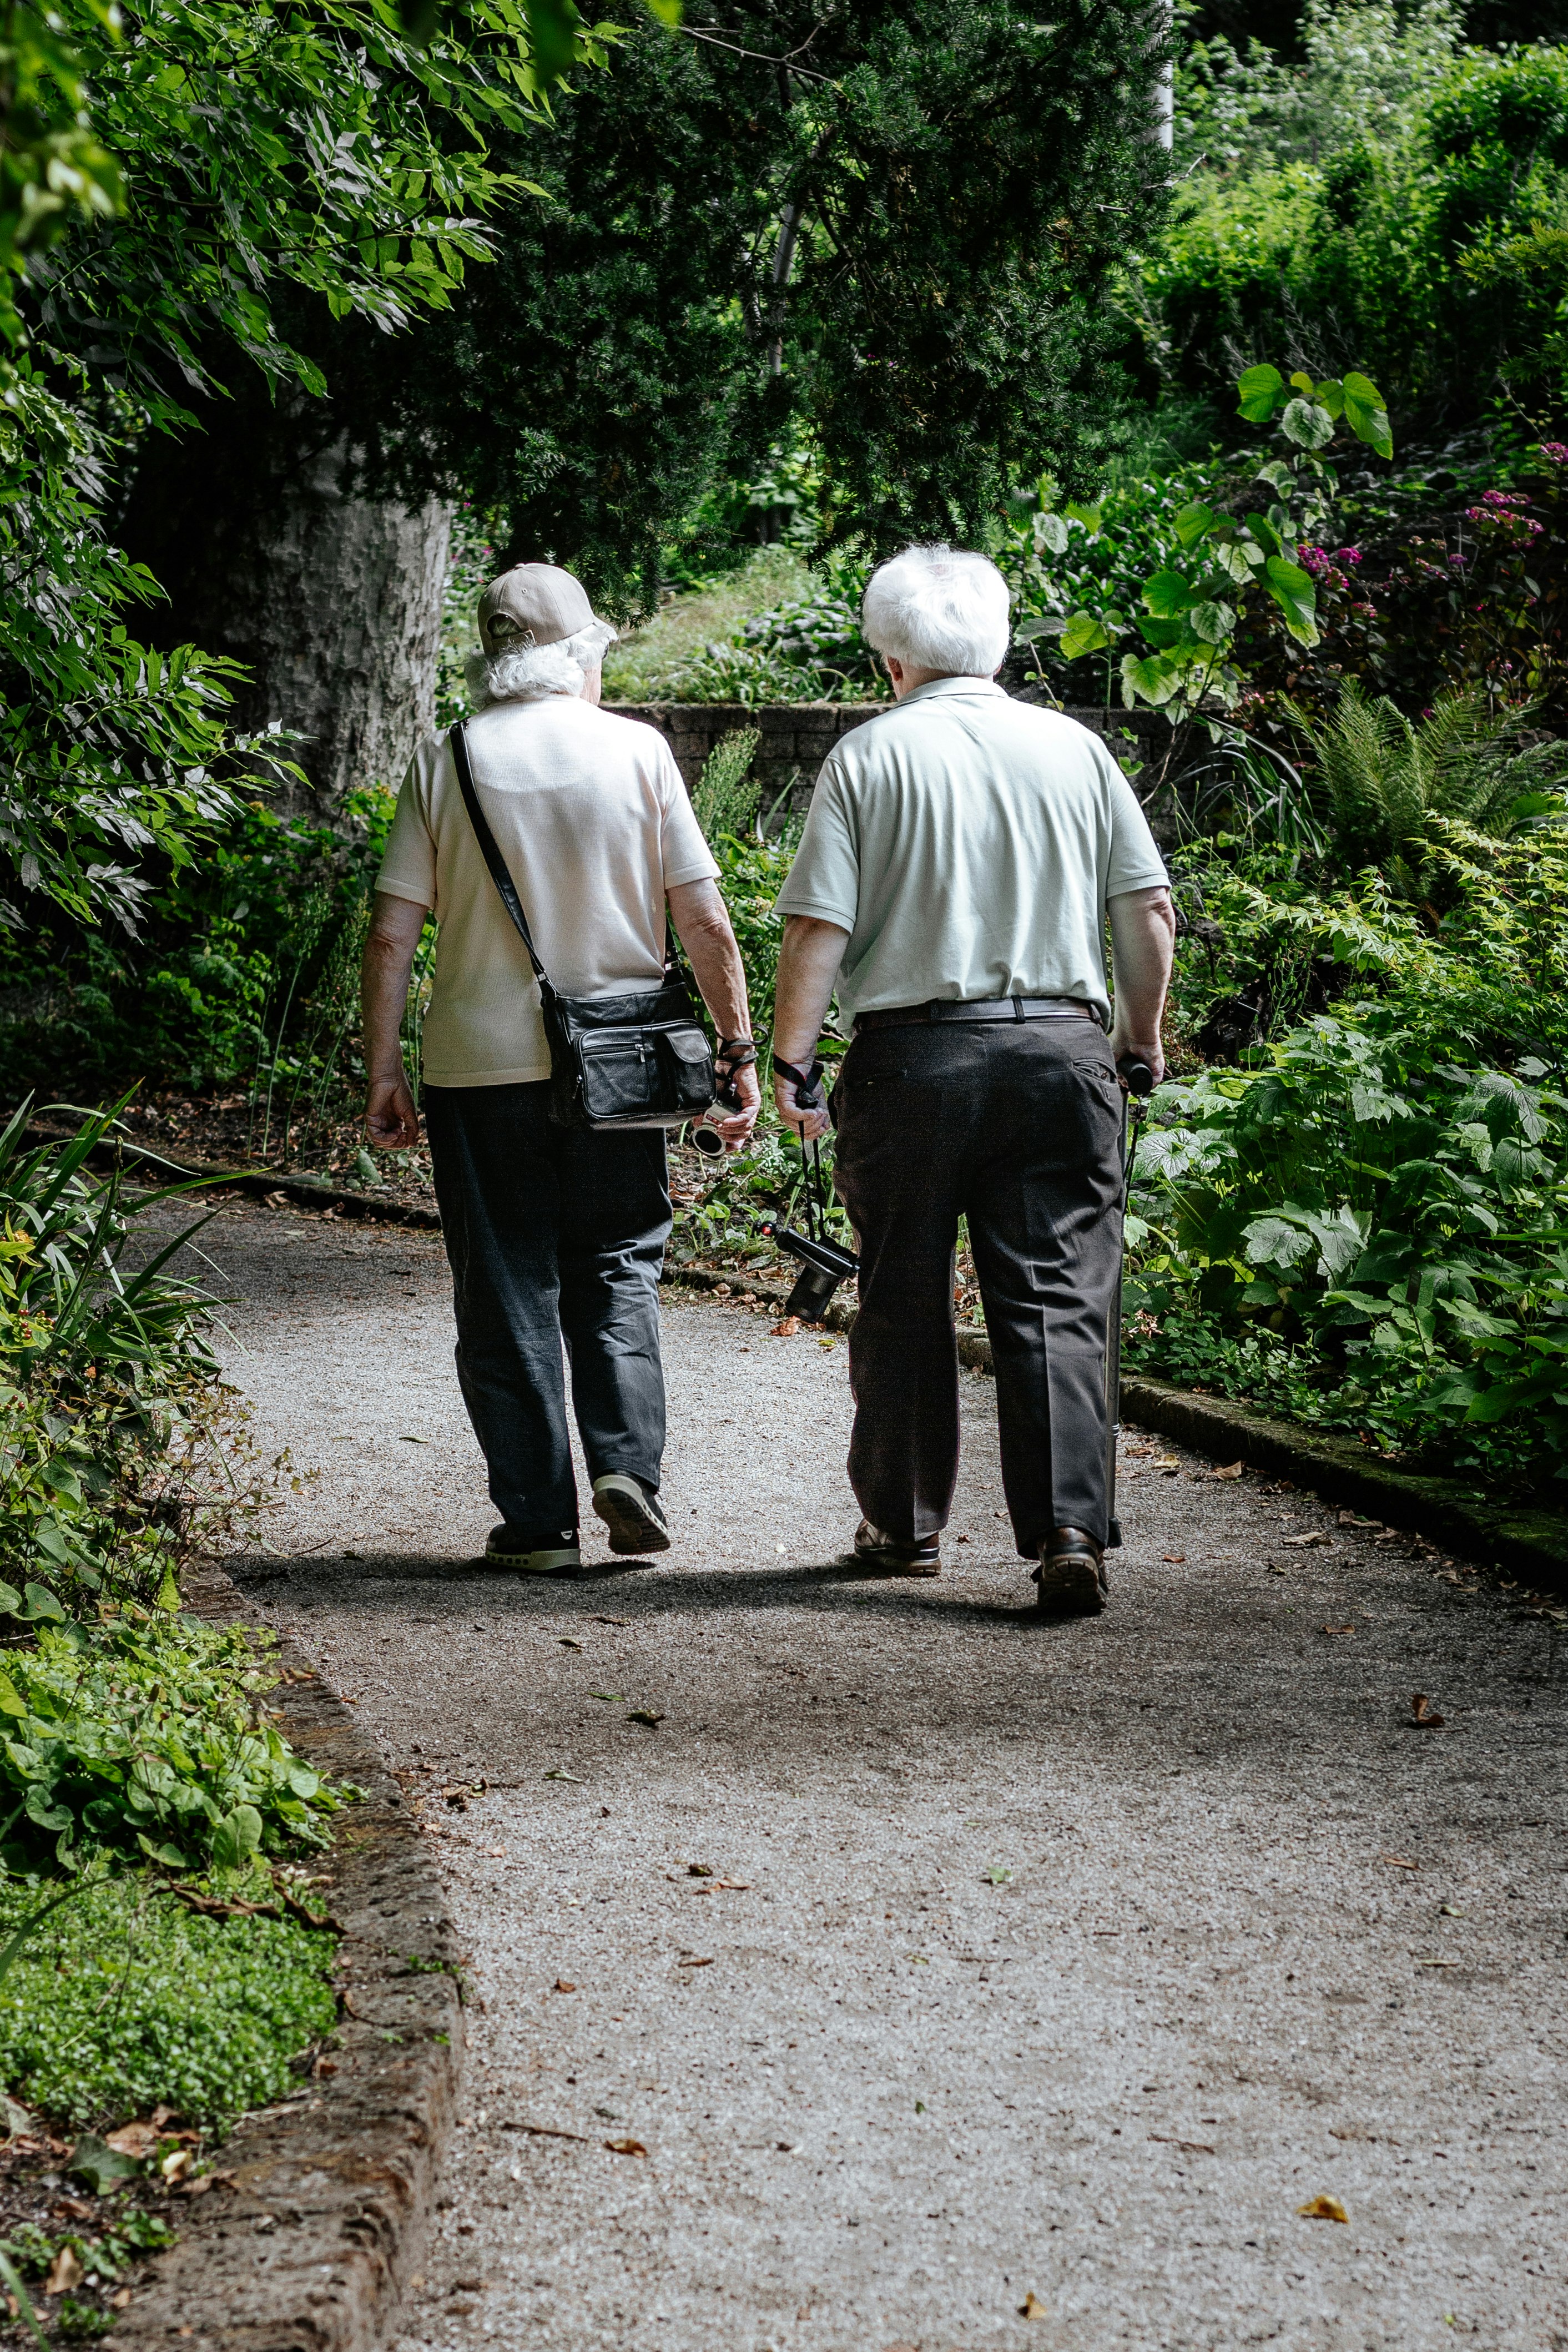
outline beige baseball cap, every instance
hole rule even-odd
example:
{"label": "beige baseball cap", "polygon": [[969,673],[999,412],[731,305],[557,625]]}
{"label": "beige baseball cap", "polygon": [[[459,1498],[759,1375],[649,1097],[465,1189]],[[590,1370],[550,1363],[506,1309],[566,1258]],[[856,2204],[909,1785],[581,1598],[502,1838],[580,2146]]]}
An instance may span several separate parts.
{"label": "beige baseball cap", "polygon": [[560,642],[594,625],[596,617],[586,592],[572,573],[547,562],[519,563],[490,583],[478,603],[478,630],[485,653],[491,656],[514,647],[546,646]]}

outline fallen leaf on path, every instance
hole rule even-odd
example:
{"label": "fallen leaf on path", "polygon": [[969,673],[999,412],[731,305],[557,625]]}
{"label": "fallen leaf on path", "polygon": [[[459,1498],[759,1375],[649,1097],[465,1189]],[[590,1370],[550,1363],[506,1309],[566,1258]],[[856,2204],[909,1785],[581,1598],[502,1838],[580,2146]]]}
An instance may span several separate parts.
{"label": "fallen leaf on path", "polygon": [[837,1346],[836,1338],[832,1336],[819,1337],[818,1343],[819,1347],[824,1349],[831,1350]]}
{"label": "fallen leaf on path", "polygon": [[770,1329],[770,1336],[786,1338],[796,1336],[800,1328],[800,1322],[799,1318],[791,1316],[783,1318]]}
{"label": "fallen leaf on path", "polygon": [[1385,1524],[1372,1518],[1362,1517],[1348,1509],[1341,1509],[1338,1515],[1337,1523],[1341,1528],[1353,1528],[1366,1530],[1381,1530]]}
{"label": "fallen leaf on path", "polygon": [[545,1772],[541,1777],[547,1780],[557,1780],[570,1782],[578,1785],[581,1785],[580,1778],[562,1769],[553,1768]]}
{"label": "fallen leaf on path", "polygon": [[603,1615],[596,1615],[591,1618],[591,1622],[615,1627],[624,1628],[629,1625],[630,1621],[618,1617]]}
{"label": "fallen leaf on path", "polygon": [[86,2274],[84,2266],[74,2248],[68,2244],[59,2249],[45,2279],[43,2292],[51,2296],[71,2292],[80,2285]]}
{"label": "fallen leaf on path", "polygon": [[1332,1547],[1332,1539],[1327,1534],[1321,1531],[1312,1531],[1303,1534],[1284,1537],[1281,1540],[1283,1548]]}
{"label": "fallen leaf on path", "polygon": [[1441,1714],[1435,1711],[1427,1694],[1414,1694],[1411,1702],[1412,1710],[1411,1727],[1434,1728],[1443,1727],[1446,1719]]}
{"label": "fallen leaf on path", "polygon": [[1379,1860],[1386,1865],[1414,1872],[1417,1870],[1419,1865],[1416,1861],[1388,1853],[1379,1855]]}
{"label": "fallen leaf on path", "polygon": [[655,1709],[644,1707],[629,1710],[627,1720],[651,1728],[655,1727],[665,1719],[664,1713]]}
{"label": "fallen leaf on path", "polygon": [[643,2143],[633,2137],[625,2137],[618,2140],[606,2140],[602,2145],[610,2152],[631,2157],[646,2158],[649,2151]]}
{"label": "fallen leaf on path", "polygon": [[152,2124],[147,2121],[133,2121],[105,2136],[105,2145],[118,2153],[140,2160],[152,2152],[157,2142],[158,2134]]}
{"label": "fallen leaf on path", "polygon": [[1010,1868],[996,1865],[988,1867],[987,1877],[991,1885],[998,1885],[1009,1883],[1013,1875]]}
{"label": "fallen leaf on path", "polygon": [[701,1878],[712,1878],[716,1874],[714,1866],[704,1864],[693,1862],[686,1865],[687,1876]]}
{"label": "fallen leaf on path", "polygon": [[499,2129],[534,2137],[549,2137],[587,2144],[587,2136],[557,2127],[542,2126],[521,2121],[508,2121],[501,2124]]}
{"label": "fallen leaf on path", "polygon": [[1151,2141],[1173,2146],[1182,2152],[1216,2154],[1217,2150],[1214,2146],[1165,2135],[1152,2134],[1147,2137]]}
{"label": "fallen leaf on path", "polygon": [[1231,1480],[1239,1479],[1243,1474],[1244,1465],[1240,1460],[1232,1465],[1221,1467],[1216,1467],[1210,1471],[1211,1477],[1218,1480]]}
{"label": "fallen leaf on path", "polygon": [[1325,1624],[1322,1627],[1322,1632],[1328,1636],[1349,1634],[1354,1634],[1356,1629],[1353,1623],[1339,1625]]}
{"label": "fallen leaf on path", "polygon": [[1296,2209],[1300,2216],[1343,2223],[1347,2222],[1348,2217],[1343,2207],[1338,2200],[1327,2195],[1319,2195]]}
{"label": "fallen leaf on path", "polygon": [[714,1964],[713,1957],[691,1957],[682,1956],[677,1961],[677,1966],[692,1969],[704,1968]]}
{"label": "fallen leaf on path", "polygon": [[559,1977],[555,1983],[554,1991],[562,1994],[568,1994],[574,1993],[578,1988],[574,1982]]}
{"label": "fallen leaf on path", "polygon": [[622,1703],[625,1696],[622,1693],[604,1690],[592,1690],[588,1695],[594,1699],[613,1703]]}
{"label": "fallen leaf on path", "polygon": [[1186,1554],[1167,1554],[1162,1555],[1163,1561],[1169,1564],[1185,1564],[1186,1559]]}
{"label": "fallen leaf on path", "polygon": [[184,2179],[191,2170],[193,2160],[189,2148],[178,2148],[164,2158],[160,2168],[162,2179],[172,2184]]}
{"label": "fallen leaf on path", "polygon": [[576,1651],[582,1651],[583,1645],[581,1642],[573,1637],[558,1637],[559,1645]]}
{"label": "fallen leaf on path", "polygon": [[1454,1969],[1461,1967],[1465,1964],[1459,1960],[1438,1959],[1422,1959],[1416,1962],[1418,1967],[1436,1969]]}
{"label": "fallen leaf on path", "polygon": [[1042,2320],[1049,2316],[1047,2307],[1031,2290],[1028,2294],[1024,2303],[1019,2306],[1019,2315],[1028,2320]]}

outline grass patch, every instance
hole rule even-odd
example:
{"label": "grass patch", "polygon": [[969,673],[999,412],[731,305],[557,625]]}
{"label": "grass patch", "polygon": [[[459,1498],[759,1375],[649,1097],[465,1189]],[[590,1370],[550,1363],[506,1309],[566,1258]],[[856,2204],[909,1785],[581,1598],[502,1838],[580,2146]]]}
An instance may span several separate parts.
{"label": "grass patch", "polygon": [[679,677],[711,640],[724,641],[750,619],[773,606],[811,593],[811,575],[800,552],[787,546],[760,547],[736,572],[671,598],[653,619],[608,649],[603,666],[603,695],[605,701],[655,702],[677,688]]}
{"label": "grass patch", "polygon": [[[195,2125],[222,2133],[249,2108],[268,2104],[298,2085],[290,2062],[337,2023],[337,2000],[329,1981],[336,1938],[287,1919],[200,1916],[141,1876],[109,1879],[58,1909],[37,1930],[0,1983],[0,2081],[27,2104],[70,2125],[104,2124],[165,2105]],[[0,1885],[0,1943],[38,1906],[41,1890]]]}

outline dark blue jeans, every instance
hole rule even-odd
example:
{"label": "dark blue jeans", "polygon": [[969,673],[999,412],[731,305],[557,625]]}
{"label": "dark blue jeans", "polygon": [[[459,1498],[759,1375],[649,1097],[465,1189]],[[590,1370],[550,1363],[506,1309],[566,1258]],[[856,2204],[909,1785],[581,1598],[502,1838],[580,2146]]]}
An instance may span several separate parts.
{"label": "dark blue jeans", "polygon": [[570,1357],[572,1404],[591,1476],[628,1472],[656,1490],[666,1427],[656,1287],[672,1222],[662,1129],[602,1134],[550,1125],[548,1082],[478,1087],[427,1087],[423,1106],[446,1249],[454,1277],[458,1381],[489,1472],[489,1494],[509,1528],[552,1543],[578,1526],[577,1496],[566,1416],[561,1341]]}

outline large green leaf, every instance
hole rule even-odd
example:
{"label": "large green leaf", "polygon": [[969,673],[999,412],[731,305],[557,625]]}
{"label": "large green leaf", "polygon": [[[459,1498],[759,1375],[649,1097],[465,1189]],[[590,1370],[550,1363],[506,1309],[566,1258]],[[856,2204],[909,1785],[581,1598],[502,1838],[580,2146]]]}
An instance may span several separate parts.
{"label": "large green leaf", "polygon": [[1382,394],[1367,377],[1354,371],[1343,377],[1343,387],[1345,418],[1358,437],[1385,457],[1393,457],[1393,444],[1389,422]]}
{"label": "large green leaf", "polygon": [[1144,585],[1143,598],[1146,610],[1155,616],[1164,618],[1179,616],[1187,611],[1195,600],[1193,588],[1184,576],[1171,570],[1164,570],[1153,575]]}
{"label": "large green leaf", "polygon": [[1108,648],[1112,641],[1101,620],[1085,609],[1071,615],[1061,632],[1060,645],[1062,658],[1069,661]]}
{"label": "large green leaf", "polygon": [[1303,646],[1312,646],[1320,640],[1315,615],[1315,591],[1312,578],[1302,568],[1278,556],[1270,556],[1265,568],[1264,580],[1269,592],[1284,614],[1289,634]]}
{"label": "large green leaf", "polygon": [[1289,438],[1299,446],[1316,450],[1327,446],[1333,436],[1334,420],[1326,407],[1312,400],[1299,397],[1288,403],[1281,419],[1281,429]]}
{"label": "large green leaf", "polygon": [[1178,509],[1172,521],[1179,544],[1188,550],[1197,544],[1224,519],[1212,509],[1201,501],[1188,504]]}
{"label": "large green leaf", "polygon": [[1158,708],[1169,701],[1179,688],[1184,666],[1159,653],[1142,658],[1129,653],[1124,656],[1121,670],[1124,705],[1131,709],[1139,699]]}
{"label": "large green leaf", "polygon": [[1239,414],[1249,422],[1265,423],[1271,419],[1281,402],[1285,389],[1284,381],[1278,369],[1266,363],[1249,368],[1238,381]]}

